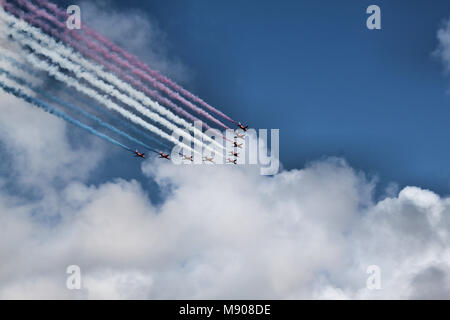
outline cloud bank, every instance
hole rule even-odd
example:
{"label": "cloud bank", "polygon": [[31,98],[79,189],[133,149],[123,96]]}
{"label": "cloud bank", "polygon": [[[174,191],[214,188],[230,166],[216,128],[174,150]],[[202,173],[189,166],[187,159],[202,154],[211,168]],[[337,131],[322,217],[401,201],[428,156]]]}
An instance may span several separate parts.
{"label": "cloud bank", "polygon": [[[69,181],[61,188],[47,191],[40,200],[28,201],[3,193],[0,197],[0,257],[2,264],[0,271],[0,298],[136,298],[140,299],[155,298],[265,298],[347,298],[351,299],[384,298],[449,298],[449,228],[450,200],[416,187],[403,188],[397,196],[374,202],[372,198],[374,183],[350,167],[341,159],[329,159],[313,163],[301,170],[285,171],[272,178],[262,177],[256,169],[225,166],[176,166],[156,161],[145,162],[142,167],[143,174],[156,181],[165,192],[165,201],[155,206],[138,182],[118,179],[95,187],[79,181]],[[65,287],[67,265],[80,265],[82,272],[82,290],[72,292]],[[381,290],[366,289],[367,267],[375,264],[381,268]]]}
{"label": "cloud bank", "polygon": [[[83,143],[64,122],[0,93],[0,144],[1,148],[0,205],[0,298],[114,299],[154,299],[158,298],[209,299],[271,298],[278,299],[367,299],[450,298],[450,199],[417,187],[406,187],[379,200],[373,198],[375,183],[340,159],[334,158],[314,162],[299,170],[286,170],[271,178],[261,176],[257,167],[211,166],[174,166],[166,162],[151,160],[142,164],[142,175],[156,182],[164,194],[164,202],[153,204],[146,189],[137,181],[118,179],[97,185],[87,183],[88,175],[102,162],[102,145],[96,140],[83,135]],[[74,264],[80,266],[82,274],[82,290],[67,290],[65,268]],[[381,269],[381,290],[366,289],[367,268],[375,264]],[[441,33],[442,50],[446,51],[446,37]]]}

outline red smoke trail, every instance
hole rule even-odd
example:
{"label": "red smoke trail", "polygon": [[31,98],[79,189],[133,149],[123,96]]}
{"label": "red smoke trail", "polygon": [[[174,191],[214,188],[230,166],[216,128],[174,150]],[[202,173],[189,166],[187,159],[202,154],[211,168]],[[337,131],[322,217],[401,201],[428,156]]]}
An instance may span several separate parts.
{"label": "red smoke trail", "polygon": [[[26,15],[21,11],[9,4],[6,4],[5,7],[9,12],[21,17],[24,20],[34,25],[39,27],[53,36],[65,42],[77,50],[85,56],[104,66],[108,69],[146,94],[152,97],[160,103],[171,108],[181,115],[193,122],[200,120],[178,106],[168,99],[162,96],[156,91],[152,90],[145,86],[139,81],[125,73],[114,65],[106,61],[79,44],[78,42],[70,38],[70,36],[63,34],[50,26],[50,25],[39,19],[39,16],[30,14]],[[206,129],[210,128],[205,122],[201,122]],[[88,48],[92,48],[91,44],[87,44]]]}
{"label": "red smoke trail", "polygon": [[[188,91],[180,86],[176,83],[168,78],[160,74],[159,72],[152,69],[147,65],[141,61],[135,56],[129,53],[122,48],[113,43],[109,40],[103,37],[93,30],[85,26],[85,33],[102,43],[113,51],[120,54],[127,59],[133,64],[138,67],[148,72],[151,76],[155,78],[162,83],[168,86],[195,102],[198,103],[207,109],[213,112],[227,120],[235,124],[237,123],[228,116],[222,112],[211,106],[203,100]],[[43,2],[42,0],[39,1]]]}
{"label": "red smoke trail", "polygon": [[[82,41],[91,49],[101,54],[105,59],[113,61],[123,68],[128,69],[134,75],[150,83],[152,86],[166,94],[171,98],[179,101],[186,106],[225,129],[229,129],[226,125],[208,113],[196,106],[176,92],[167,87],[164,83],[158,81],[155,77],[168,79],[162,76],[159,72],[152,70],[147,66],[141,62],[142,66],[141,68],[151,70],[150,76],[140,70],[128,62],[120,58],[117,54],[113,53],[112,54],[104,47],[100,46],[84,37],[78,33],[72,31],[71,35],[78,41]],[[90,36],[100,42],[108,46],[113,52],[120,52],[124,57],[137,59],[123,49],[114,44],[91,29],[83,25],[83,30]],[[46,12],[42,13],[43,10],[24,0],[18,0],[19,3],[25,6],[31,11],[40,16],[50,21],[59,27],[68,30],[65,25],[56,18]],[[58,16],[63,17],[67,17],[66,13],[58,8],[58,7],[44,0],[36,0],[40,5],[45,7],[52,11]],[[233,120],[214,108],[208,105],[210,110],[235,123]],[[202,101],[199,97],[198,99]]]}
{"label": "red smoke trail", "polygon": [[[21,11],[9,4],[6,4],[5,7],[8,11],[20,17],[30,23],[41,28],[55,37],[67,43],[74,48],[87,57],[104,66],[109,70],[115,73],[124,80],[130,83],[146,94],[152,97],[160,103],[171,108],[181,115],[193,122],[200,120],[184,110],[168,99],[162,96],[156,91],[150,89],[134,78],[126,74],[120,69],[100,57],[82,46],[76,41],[66,34],[60,32],[53,28],[48,24],[40,20],[38,15],[29,14],[24,16],[22,11]],[[60,27],[65,27],[62,23],[56,20],[47,14],[41,16],[49,19]],[[95,51],[99,51],[97,45],[91,42],[86,42],[86,46],[90,49]],[[18,2],[24,5],[30,10],[37,8],[32,5],[28,4],[24,1],[18,0]],[[111,54],[100,47],[102,54],[109,59],[113,59]],[[206,123],[202,122],[203,127],[210,130],[210,126]],[[81,40],[84,38],[80,38],[77,34],[77,40]],[[37,10],[34,12],[42,12],[41,10]],[[77,33],[73,33],[74,36]]]}

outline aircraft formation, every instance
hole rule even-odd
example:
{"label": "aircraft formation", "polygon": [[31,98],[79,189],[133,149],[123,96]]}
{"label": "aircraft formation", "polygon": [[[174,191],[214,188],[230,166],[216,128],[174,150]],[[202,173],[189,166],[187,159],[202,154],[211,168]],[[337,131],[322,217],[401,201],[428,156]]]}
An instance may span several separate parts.
{"label": "aircraft formation", "polygon": [[[143,159],[146,159],[146,154],[140,152],[136,149],[133,153],[135,157]],[[187,161],[194,162],[193,156],[183,155],[185,154],[181,154],[179,155],[183,157],[183,160]],[[163,158],[169,160],[170,160],[170,155],[162,152],[159,152],[159,158]],[[213,157],[207,157],[207,156],[203,158],[203,162],[215,163]],[[233,157],[237,158],[239,157],[239,153],[235,151],[229,151],[229,155],[233,156]],[[235,138],[245,139],[245,134],[241,134],[237,132]],[[243,143],[239,144],[237,142],[233,142],[233,146],[236,148],[242,148]],[[237,159],[232,159],[228,158],[226,163],[230,163],[237,164]]]}

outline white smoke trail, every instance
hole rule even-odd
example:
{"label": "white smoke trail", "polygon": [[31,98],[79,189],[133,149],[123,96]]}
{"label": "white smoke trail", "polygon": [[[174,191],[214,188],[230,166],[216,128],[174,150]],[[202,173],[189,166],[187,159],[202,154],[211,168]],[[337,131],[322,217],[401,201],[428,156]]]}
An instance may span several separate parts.
{"label": "white smoke trail", "polygon": [[[136,100],[158,112],[174,122],[199,135],[205,140],[214,144],[223,150],[223,146],[186,121],[160,105],[141,92],[136,90],[127,83],[121,80],[111,73],[105,71],[99,66],[85,59],[78,53],[44,34],[38,29],[19,19],[2,11],[0,17],[10,23],[13,28],[27,33],[35,39],[35,43],[26,39],[17,32],[10,31],[16,39],[22,43],[27,45],[37,52],[43,54],[62,67],[70,70],[79,78],[83,78],[92,85],[122,101],[124,103],[134,108],[142,114],[159,123],[171,130],[176,130],[178,127],[161,117],[147,109],[142,107]],[[181,132],[179,133],[187,139],[202,146],[202,142],[188,134]],[[98,78],[102,78],[128,94],[129,96],[123,94],[110,85]],[[93,72],[87,72],[83,69],[91,70]],[[42,46],[44,43],[49,49]],[[206,149],[213,150],[205,145]]]}
{"label": "white smoke trail", "polygon": [[95,90],[87,87],[81,84],[77,81],[59,71],[57,66],[51,65],[44,61],[39,59],[35,54],[31,53],[26,56],[26,59],[35,67],[45,71],[56,79],[63,82],[69,86],[97,101],[109,109],[117,112],[134,123],[156,134],[164,139],[189,150],[195,152],[195,150],[188,146],[179,142],[177,139],[149,123],[125,109],[116,104],[106,97],[101,95]]}
{"label": "white smoke trail", "polygon": [[[37,43],[22,36],[18,33],[13,31],[9,33],[22,45],[26,45],[33,49],[36,53],[41,54],[52,60],[56,64],[64,68],[73,72],[77,78],[85,80],[95,87],[116,98],[120,101],[129,106],[132,107],[145,116],[173,131],[177,130],[178,127],[155,113],[143,107],[133,99],[128,96],[121,93],[112,86],[99,79],[91,73],[85,71],[79,66],[70,62],[69,60],[62,57],[54,51],[49,50],[41,46]],[[179,134],[200,146],[204,146],[202,142],[183,131],[179,131]],[[213,150],[206,146],[206,148],[212,151]]]}

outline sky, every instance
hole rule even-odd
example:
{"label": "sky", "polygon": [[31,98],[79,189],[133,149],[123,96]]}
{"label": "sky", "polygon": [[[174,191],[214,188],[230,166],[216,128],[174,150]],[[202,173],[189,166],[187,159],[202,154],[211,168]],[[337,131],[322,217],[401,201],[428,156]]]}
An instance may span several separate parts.
{"label": "sky", "polygon": [[[0,269],[0,298],[122,299],[127,298],[257,298],[406,299],[449,298],[450,184],[448,137],[450,70],[450,3],[446,1],[335,1],[183,1],[115,1],[79,3],[86,23],[232,117],[255,128],[280,129],[280,173],[272,177],[261,176],[255,168],[175,166],[153,159],[138,164],[129,154],[3,93],[0,97],[0,107],[5,111],[0,119],[0,261],[6,261]],[[41,88],[80,104],[79,94],[44,75],[32,81]],[[83,290],[70,292],[65,286],[65,268],[74,263],[83,269]],[[367,30],[365,9],[372,4],[380,5],[382,30]],[[380,265],[383,277],[381,290],[366,289],[367,266]],[[1,47],[14,45],[2,36]],[[25,60],[25,54],[15,47],[19,59]],[[61,8],[75,2],[57,1]]]}
{"label": "sky", "polygon": [[[281,158],[285,168],[296,168],[323,156],[343,156],[354,166],[380,178],[380,189],[393,182],[401,186],[420,185],[444,195],[450,191],[450,175],[447,164],[449,157],[447,119],[450,113],[448,92],[449,78],[445,76],[440,61],[432,56],[438,45],[436,30],[449,17],[450,5],[447,1],[434,1],[432,7],[425,1],[379,1],[382,15],[382,30],[370,30],[366,28],[366,9],[372,1],[283,1],[275,5],[272,1],[135,1],[115,1],[112,6],[126,10],[135,10],[151,18],[163,32],[167,44],[167,55],[184,63],[189,75],[175,75],[186,87],[233,117],[255,128],[279,128],[281,135]],[[96,21],[89,16],[88,21]]]}

